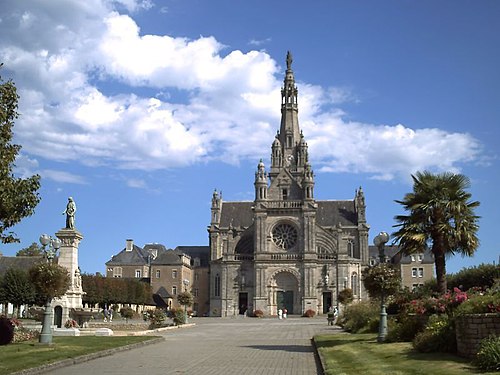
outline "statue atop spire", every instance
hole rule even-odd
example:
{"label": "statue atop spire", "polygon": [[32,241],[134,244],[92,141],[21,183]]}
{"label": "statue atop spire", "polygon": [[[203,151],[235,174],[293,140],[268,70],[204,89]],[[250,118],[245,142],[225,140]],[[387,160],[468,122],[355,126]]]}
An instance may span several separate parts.
{"label": "statue atop spire", "polygon": [[286,62],[287,66],[287,70],[290,70],[291,69],[291,65],[293,61],[293,59],[292,55],[290,51],[287,51]]}

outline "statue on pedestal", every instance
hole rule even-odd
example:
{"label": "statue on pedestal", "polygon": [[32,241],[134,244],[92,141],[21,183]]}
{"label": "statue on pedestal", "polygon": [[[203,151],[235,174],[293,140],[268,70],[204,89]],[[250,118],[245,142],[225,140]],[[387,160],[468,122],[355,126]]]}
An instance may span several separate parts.
{"label": "statue on pedestal", "polygon": [[76,205],[72,197],[68,197],[68,203],[66,207],[66,210],[61,214],[66,214],[66,224],[65,228],[68,229],[75,229],[75,221]]}

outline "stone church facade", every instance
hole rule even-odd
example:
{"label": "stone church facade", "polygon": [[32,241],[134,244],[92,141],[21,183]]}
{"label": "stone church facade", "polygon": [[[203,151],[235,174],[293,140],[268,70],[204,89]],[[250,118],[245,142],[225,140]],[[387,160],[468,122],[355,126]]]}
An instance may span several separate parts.
{"label": "stone church facade", "polygon": [[338,306],[337,298],[339,291],[348,288],[352,289],[356,301],[368,298],[361,284],[361,270],[369,265],[368,226],[366,220],[364,195],[361,188],[357,189],[352,200],[318,200],[314,199],[315,179],[309,159],[308,146],[298,122],[298,93],[292,68],[292,58],[289,52],[286,60],[287,66],[281,96],[281,122],[279,130],[271,146],[271,162],[268,170],[261,160],[255,173],[255,201],[224,202],[221,193],[215,191],[212,197],[210,226],[208,227],[210,254],[210,316],[231,316],[260,310],[266,315],[277,315],[278,309],[286,308],[289,314],[301,314],[310,309],[319,314],[326,313],[331,306]]}

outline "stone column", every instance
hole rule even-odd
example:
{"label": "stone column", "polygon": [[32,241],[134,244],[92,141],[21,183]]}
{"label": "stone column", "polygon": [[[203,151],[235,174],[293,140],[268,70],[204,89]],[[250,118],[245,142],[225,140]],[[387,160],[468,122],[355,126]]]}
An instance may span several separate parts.
{"label": "stone column", "polygon": [[62,326],[69,319],[70,309],[75,308],[83,308],[82,299],[83,291],[81,283],[81,279],[78,261],[78,247],[80,242],[83,238],[83,235],[75,229],[62,229],[55,234],[62,242],[59,254],[58,264],[66,268],[69,272],[71,281],[70,286],[65,295],[60,298],[54,299],[52,303],[53,307],[58,306],[62,306]]}

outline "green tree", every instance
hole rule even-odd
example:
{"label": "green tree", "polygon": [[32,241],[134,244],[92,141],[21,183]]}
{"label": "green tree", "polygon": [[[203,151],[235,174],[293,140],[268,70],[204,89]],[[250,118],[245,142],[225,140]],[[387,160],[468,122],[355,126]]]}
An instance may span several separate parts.
{"label": "green tree", "polygon": [[18,117],[18,97],[16,88],[14,84],[11,80],[5,82],[0,75],[0,242],[5,243],[19,242],[19,239],[14,232],[8,230],[24,218],[32,215],[36,206],[39,202],[40,198],[37,192],[40,186],[40,176],[36,175],[23,179],[15,176],[13,172],[16,158],[22,146],[12,144],[14,120]]}
{"label": "green tree", "polygon": [[378,298],[384,296],[386,297],[396,293],[401,287],[401,281],[400,272],[389,264],[385,263],[382,263],[375,266],[365,268],[362,272],[362,278],[363,284],[371,298]]}
{"label": "green tree", "polygon": [[184,323],[187,323],[187,306],[191,306],[193,303],[193,297],[191,293],[187,291],[178,294],[177,299],[180,305],[184,306]]}
{"label": "green tree", "polygon": [[29,269],[29,278],[33,285],[36,291],[44,300],[49,301],[56,297],[60,297],[64,295],[70,286],[70,275],[66,268],[54,263],[40,263]]}
{"label": "green tree", "polygon": [[479,217],[475,215],[474,210],[480,203],[476,201],[470,201],[472,195],[465,190],[470,187],[470,181],[465,175],[446,172],[441,174],[434,174],[426,171],[417,173],[413,176],[413,192],[406,194],[403,200],[396,202],[402,205],[409,215],[399,215],[394,218],[399,223],[394,226],[400,228],[392,234],[400,247],[403,254],[408,255],[421,252],[430,247],[435,259],[435,264],[438,292],[445,293],[447,289],[446,270],[446,257],[457,253],[463,256],[473,256],[479,245],[479,240],[477,236]]}
{"label": "green tree", "polygon": [[352,289],[348,288],[346,288],[341,291],[340,291],[338,295],[338,302],[345,306],[352,302],[354,298],[353,292]]}
{"label": "green tree", "polygon": [[5,302],[9,302],[16,307],[13,312],[13,316],[19,317],[20,313],[20,306],[24,304],[30,304],[34,302],[35,298],[35,290],[29,279],[27,271],[16,268],[9,268],[0,282],[0,288],[2,291],[2,297]]}
{"label": "green tree", "polygon": [[43,247],[39,246],[35,241],[31,245],[18,251],[15,256],[42,256],[43,254]]}

